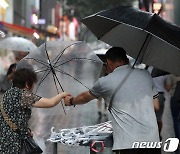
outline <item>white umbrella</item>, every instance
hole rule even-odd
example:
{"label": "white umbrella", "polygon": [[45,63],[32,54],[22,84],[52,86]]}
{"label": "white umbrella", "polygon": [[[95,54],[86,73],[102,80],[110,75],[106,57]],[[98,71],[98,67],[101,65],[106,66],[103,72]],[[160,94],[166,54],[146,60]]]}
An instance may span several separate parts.
{"label": "white umbrella", "polygon": [[30,52],[36,49],[37,47],[33,42],[25,38],[21,37],[8,37],[0,41],[0,46],[1,58],[6,59],[6,61],[9,61],[9,66],[12,63],[16,62],[20,60],[29,54],[29,52]]}
{"label": "white umbrella", "polygon": [[6,72],[6,71],[11,64],[14,63],[15,63],[23,58],[29,54],[29,52],[30,52],[36,49],[37,47],[34,43],[27,39],[22,37],[10,37],[4,38],[5,36],[5,34],[1,31],[0,30],[1,37],[5,39],[3,39],[0,42],[0,63],[2,63],[2,64],[0,68],[2,70],[6,70],[2,73],[5,74]]}
{"label": "white umbrella", "polygon": [[0,48],[3,49],[15,51],[20,51],[29,52],[36,49],[37,47],[33,42],[25,38],[21,37],[10,37],[6,38],[1,41],[0,42]]}

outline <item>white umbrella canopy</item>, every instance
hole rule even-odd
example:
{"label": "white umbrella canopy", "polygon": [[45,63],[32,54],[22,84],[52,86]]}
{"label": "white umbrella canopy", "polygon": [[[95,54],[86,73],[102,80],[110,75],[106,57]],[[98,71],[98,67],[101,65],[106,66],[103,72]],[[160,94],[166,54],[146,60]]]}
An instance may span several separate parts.
{"label": "white umbrella canopy", "polygon": [[0,62],[1,64],[0,69],[3,70],[2,74],[6,74],[6,72],[8,68],[12,63],[16,63],[17,62],[26,56],[32,51],[36,49],[37,47],[33,42],[25,38],[21,37],[5,37],[5,35],[4,33],[0,31],[1,36],[0,47]]}
{"label": "white umbrella canopy", "polygon": [[1,41],[0,42],[0,48],[3,49],[15,51],[20,51],[29,52],[35,50],[37,47],[33,42],[25,38],[21,37],[8,37],[6,38]]}
{"label": "white umbrella canopy", "polygon": [[25,38],[21,37],[7,37],[0,41],[0,47],[1,57],[7,58],[10,54],[12,56],[10,57],[14,57],[10,59],[11,62],[12,63],[16,62],[20,60],[26,56],[32,51],[34,51],[37,47],[33,42]]}

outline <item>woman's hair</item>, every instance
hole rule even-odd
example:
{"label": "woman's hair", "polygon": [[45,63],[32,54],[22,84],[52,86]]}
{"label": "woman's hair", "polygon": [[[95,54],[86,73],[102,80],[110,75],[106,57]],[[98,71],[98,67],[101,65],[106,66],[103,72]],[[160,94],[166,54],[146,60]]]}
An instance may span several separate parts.
{"label": "woman's hair", "polygon": [[37,83],[37,78],[36,74],[33,70],[25,68],[21,68],[23,69],[16,70],[13,76],[12,83],[13,83],[13,87],[17,87],[21,89],[24,88],[25,88],[26,84],[30,87],[28,88],[32,88],[33,85],[36,81]]}

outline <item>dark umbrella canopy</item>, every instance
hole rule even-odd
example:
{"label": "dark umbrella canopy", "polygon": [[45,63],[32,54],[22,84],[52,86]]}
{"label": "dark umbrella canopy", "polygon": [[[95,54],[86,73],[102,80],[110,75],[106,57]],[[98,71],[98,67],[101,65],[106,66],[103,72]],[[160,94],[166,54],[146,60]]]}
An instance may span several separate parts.
{"label": "dark umbrella canopy", "polygon": [[166,21],[157,15],[139,10],[132,7],[125,6],[121,6],[111,9],[102,11],[82,19],[82,21],[95,35],[99,39],[107,43],[112,46],[118,46],[122,47],[126,50],[128,55],[136,59],[140,62],[166,71],[180,76],[180,32],[180,28]]}
{"label": "dark umbrella canopy", "polygon": [[169,74],[169,73],[159,69],[155,68],[153,68],[151,74],[152,77],[155,78],[153,77],[163,76]]}

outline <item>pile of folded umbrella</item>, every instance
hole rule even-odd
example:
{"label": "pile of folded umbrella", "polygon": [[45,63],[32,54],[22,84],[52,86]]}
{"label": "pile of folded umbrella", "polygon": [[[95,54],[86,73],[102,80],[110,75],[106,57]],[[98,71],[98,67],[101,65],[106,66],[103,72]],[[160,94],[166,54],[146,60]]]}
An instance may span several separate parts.
{"label": "pile of folded umbrella", "polygon": [[60,129],[59,132],[54,132],[54,127],[51,128],[51,134],[49,138],[46,140],[53,142],[59,142],[65,145],[73,146],[86,145],[92,141],[102,141],[104,140],[111,135],[112,135],[113,130],[112,128],[111,121],[108,121],[106,122],[91,126],[85,126],[76,128],[64,129]]}

